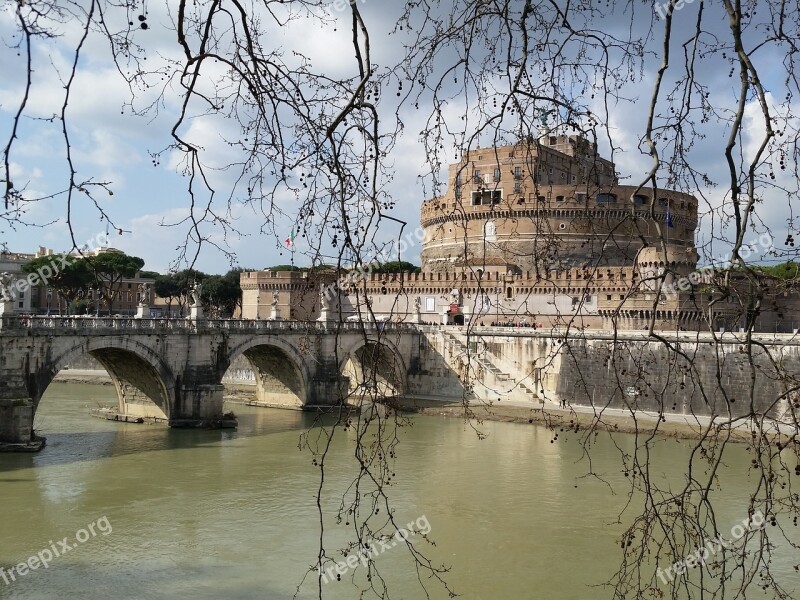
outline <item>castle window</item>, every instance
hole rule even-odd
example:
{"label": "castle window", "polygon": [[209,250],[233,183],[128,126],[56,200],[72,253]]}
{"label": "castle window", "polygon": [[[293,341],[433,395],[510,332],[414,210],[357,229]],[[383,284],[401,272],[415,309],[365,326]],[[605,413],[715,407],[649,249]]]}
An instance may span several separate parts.
{"label": "castle window", "polygon": [[496,204],[502,201],[502,190],[481,190],[472,192],[472,206]]}
{"label": "castle window", "polygon": [[456,185],[455,190],[455,197],[460,199],[462,196],[462,186],[460,185]]}
{"label": "castle window", "polygon": [[601,193],[596,196],[596,200],[597,204],[610,203],[615,203],[617,199],[614,194],[605,193]]}
{"label": "castle window", "polygon": [[633,201],[635,205],[645,205],[649,204],[649,198],[646,196],[641,194],[637,194],[635,195],[634,196]]}
{"label": "castle window", "polygon": [[549,139],[549,145],[551,145],[552,146],[557,144],[557,137],[553,136],[550,136]]}
{"label": "castle window", "polygon": [[506,292],[506,299],[513,299],[513,288],[511,287],[507,287]]}
{"label": "castle window", "polygon": [[475,169],[473,172],[473,182],[476,183],[480,183],[482,182],[481,173],[479,169]]}
{"label": "castle window", "polygon": [[515,192],[519,192],[522,190],[522,186],[521,181],[515,181],[514,184],[514,190]]}
{"label": "castle window", "polygon": [[541,195],[537,196],[537,201],[540,203],[544,203],[546,200],[545,196]]}
{"label": "castle window", "polygon": [[559,229],[561,230],[565,230],[566,228],[566,223],[560,223],[559,225]]}
{"label": "castle window", "polygon": [[521,180],[522,178],[522,168],[518,166],[514,168],[514,179],[517,180]]}
{"label": "castle window", "polygon": [[501,169],[498,167],[494,169],[494,181],[498,183],[501,179]]}
{"label": "castle window", "polygon": [[607,301],[611,301],[612,299],[612,297],[609,293],[607,296]]}
{"label": "castle window", "polygon": [[560,195],[556,196],[556,202],[564,202],[564,197],[563,195]]}

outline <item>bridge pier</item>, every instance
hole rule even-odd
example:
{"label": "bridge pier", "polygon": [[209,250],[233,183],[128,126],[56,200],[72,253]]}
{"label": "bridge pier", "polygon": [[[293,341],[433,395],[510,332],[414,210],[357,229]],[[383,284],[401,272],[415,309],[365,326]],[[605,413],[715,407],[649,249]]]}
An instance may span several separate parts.
{"label": "bridge pier", "polygon": [[33,428],[34,405],[30,398],[7,399],[0,399],[0,450],[36,450],[41,449],[44,439],[34,437]]}
{"label": "bridge pier", "polygon": [[169,423],[170,427],[202,427],[217,424],[222,419],[223,411],[223,396],[224,386],[220,384],[190,384],[181,386],[179,392],[173,412],[170,416]]}

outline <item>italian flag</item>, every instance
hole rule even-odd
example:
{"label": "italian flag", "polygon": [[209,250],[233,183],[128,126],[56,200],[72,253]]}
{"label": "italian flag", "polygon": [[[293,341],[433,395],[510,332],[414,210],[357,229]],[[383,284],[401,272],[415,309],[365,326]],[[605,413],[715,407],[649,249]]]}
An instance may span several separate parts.
{"label": "italian flag", "polygon": [[292,229],[289,235],[285,240],[285,244],[287,248],[291,248],[294,243],[294,239],[295,237],[293,229]]}

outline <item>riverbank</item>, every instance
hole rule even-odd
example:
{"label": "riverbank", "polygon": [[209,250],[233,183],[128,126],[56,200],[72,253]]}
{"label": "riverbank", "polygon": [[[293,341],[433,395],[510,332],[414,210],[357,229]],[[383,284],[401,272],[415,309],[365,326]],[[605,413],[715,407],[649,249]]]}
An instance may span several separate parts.
{"label": "riverbank", "polygon": [[[698,439],[707,432],[710,419],[706,417],[666,413],[662,419],[657,413],[636,412],[635,418],[630,412],[617,409],[606,409],[597,414],[592,407],[580,406],[561,408],[551,402],[544,405],[518,401],[501,400],[488,403],[471,399],[466,406],[460,399],[445,399],[430,397],[392,398],[387,404],[402,412],[433,416],[514,423],[543,425],[556,433],[589,430],[647,435],[655,434],[664,437],[680,439]],[[113,385],[112,379],[105,371],[82,369],[70,369],[59,372],[53,383],[76,383],[100,385]],[[225,382],[225,401],[237,403],[248,403],[254,399],[254,384],[240,382]],[[752,438],[751,430],[745,423],[730,432],[732,441],[744,442]]]}
{"label": "riverbank", "polygon": [[[545,426],[556,433],[586,431],[590,430],[645,435],[653,434],[664,437],[680,439],[699,439],[707,432],[710,421],[709,417],[696,417],[691,415],[665,414],[662,419],[655,413],[636,413],[634,417],[630,412],[617,409],[606,409],[597,413],[592,407],[578,406],[560,408],[553,404],[531,406],[509,401],[496,401],[490,404],[471,399],[467,405],[459,401],[446,401],[430,398],[398,398],[391,401],[391,405],[403,412],[411,412],[424,415],[474,419],[478,421],[493,421],[523,424],[535,424]],[[731,431],[731,441],[744,442],[752,438],[751,430],[744,425]]]}

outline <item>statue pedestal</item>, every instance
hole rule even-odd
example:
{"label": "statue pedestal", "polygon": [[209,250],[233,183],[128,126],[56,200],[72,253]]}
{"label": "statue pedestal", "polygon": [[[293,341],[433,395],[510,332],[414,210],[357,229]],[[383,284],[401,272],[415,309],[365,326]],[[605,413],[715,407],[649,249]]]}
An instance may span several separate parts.
{"label": "statue pedestal", "polygon": [[4,302],[0,299],[0,329],[2,329],[4,320],[8,320],[10,323],[10,317],[14,316],[14,311],[13,302]]}
{"label": "statue pedestal", "polygon": [[276,306],[272,306],[269,318],[269,320],[273,321],[282,319],[281,318],[280,313],[280,309]]}
{"label": "statue pedestal", "polygon": [[202,320],[204,317],[202,306],[198,305],[194,305],[190,307],[189,320]]}
{"label": "statue pedestal", "polygon": [[422,322],[420,309],[416,308],[414,312],[411,323],[419,324]]}
{"label": "statue pedestal", "polygon": [[318,317],[317,321],[322,322],[328,322],[332,320],[332,316],[328,308],[322,308],[320,312],[320,316]]}
{"label": "statue pedestal", "polygon": [[139,304],[137,308],[137,311],[134,318],[140,319],[143,318],[147,318],[147,319],[151,318],[151,309],[149,305]]}

